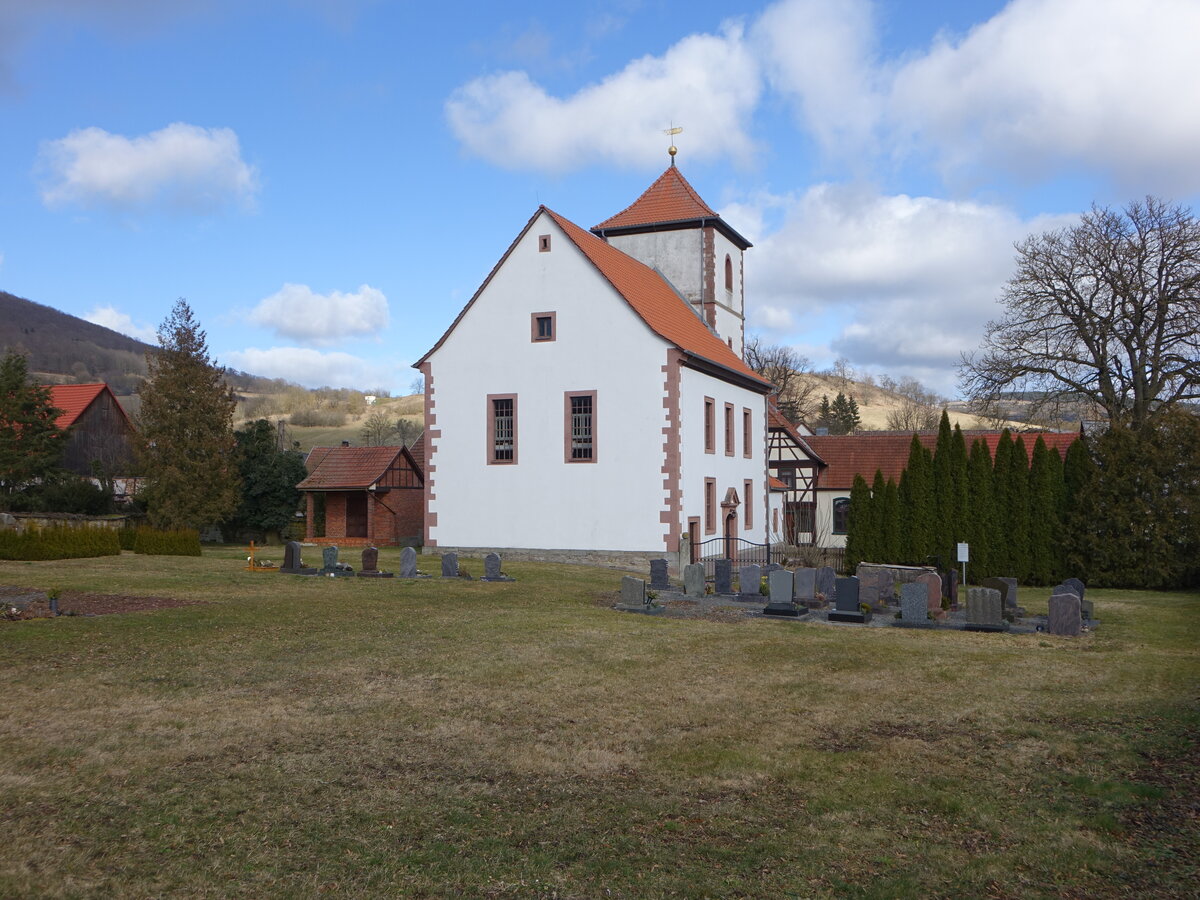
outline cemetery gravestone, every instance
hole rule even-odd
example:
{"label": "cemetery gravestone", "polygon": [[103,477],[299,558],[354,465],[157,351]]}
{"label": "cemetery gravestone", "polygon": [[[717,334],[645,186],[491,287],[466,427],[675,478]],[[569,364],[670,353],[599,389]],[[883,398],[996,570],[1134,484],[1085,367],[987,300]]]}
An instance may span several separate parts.
{"label": "cemetery gravestone", "polygon": [[982,586],[1000,591],[1002,597],[1003,609],[1016,610],[1017,606],[1017,579],[1009,577],[994,577],[983,580]]}
{"label": "cemetery gravestone", "polygon": [[942,575],[942,590],[943,596],[949,598],[952,608],[957,608],[959,601],[958,593],[959,581],[959,571],[952,569]]}
{"label": "cemetery gravestone", "polygon": [[837,577],[835,570],[832,567],[824,566],[817,569],[815,578],[816,584],[816,591],[818,595],[822,595],[825,602],[832,602],[835,598],[836,593]]}
{"label": "cemetery gravestone", "polygon": [[442,555],[441,564],[441,571],[442,577],[449,577],[451,578],[458,577],[459,573],[457,553],[453,552],[448,552]]}
{"label": "cemetery gravestone", "polygon": [[800,568],[794,571],[794,599],[806,605],[815,602],[816,586],[816,570],[812,568]]}
{"label": "cemetery gravestone", "polygon": [[413,578],[418,576],[416,561],[416,553],[414,548],[410,547],[404,547],[401,552],[400,578]]}
{"label": "cemetery gravestone", "polygon": [[503,574],[501,570],[501,559],[499,555],[493,551],[486,555],[484,559],[484,574],[480,579],[489,582],[506,582],[515,580]]}
{"label": "cemetery gravestone", "polygon": [[755,600],[761,597],[761,590],[762,568],[757,565],[748,565],[740,567],[739,574],[739,598],[743,600]]}
{"label": "cemetery gravestone", "polygon": [[1094,619],[1094,608],[1093,601],[1084,599],[1080,590],[1074,586],[1080,583],[1077,579],[1068,579],[1063,583],[1056,587],[1052,590],[1051,594],[1073,594],[1080,598],[1081,614],[1083,620],[1088,621]]}
{"label": "cemetery gravestone", "polygon": [[862,610],[859,604],[859,582],[857,577],[838,577],[835,586],[836,606],[828,615],[828,620],[832,622],[850,622],[864,624],[871,620],[871,612]]}
{"label": "cemetery gravestone", "polygon": [[301,556],[301,546],[299,542],[290,541],[285,545],[284,562],[279,571],[284,574],[313,575],[318,574],[318,569],[304,566]]}
{"label": "cemetery gravestone", "polygon": [[967,613],[964,629],[971,631],[1000,631],[1007,630],[1008,626],[1004,620],[1001,593],[997,589],[985,587],[968,588]]}
{"label": "cemetery gravestone", "polygon": [[934,572],[924,572],[917,576],[913,583],[922,585],[926,589],[927,610],[941,613],[942,585],[940,576]]}
{"label": "cemetery gravestone", "polygon": [[1085,597],[1086,592],[1084,583],[1078,578],[1071,577],[1063,580],[1063,584],[1069,587],[1074,588],[1074,592],[1082,601]]}
{"label": "cemetery gravestone", "polygon": [[323,566],[319,574],[326,576],[349,576],[354,574],[352,569],[347,565],[338,562],[339,550],[336,545],[331,545],[324,548],[322,552],[323,560]]}
{"label": "cemetery gravestone", "polygon": [[792,596],[794,588],[793,576],[790,571],[780,568],[770,572],[768,576],[769,592],[769,602],[763,611],[764,615],[794,617],[798,615]]}
{"label": "cemetery gravestone", "polygon": [[653,559],[650,563],[651,580],[650,587],[654,590],[670,590],[670,585],[668,574],[668,561],[665,559]]}
{"label": "cemetery gravestone", "polygon": [[378,549],[373,547],[368,547],[363,550],[361,560],[361,569],[357,576],[363,577],[390,578],[394,576],[389,572],[383,572],[378,570]]}
{"label": "cemetery gravestone", "polygon": [[631,576],[623,576],[621,583],[621,605],[632,607],[642,607],[645,602],[645,590],[646,584],[644,580]]}
{"label": "cemetery gravestone", "polygon": [[1082,629],[1081,605],[1079,597],[1072,593],[1052,595],[1049,600],[1049,612],[1047,626],[1047,631],[1051,634],[1066,636],[1078,636]]}
{"label": "cemetery gravestone", "polygon": [[901,618],[900,623],[906,626],[929,626],[928,593],[926,586],[915,583],[901,584]]}
{"label": "cemetery gravestone", "polygon": [[715,561],[715,578],[714,593],[721,595],[728,595],[733,593],[732,582],[732,560],[726,558],[722,558]]}
{"label": "cemetery gravestone", "polygon": [[703,597],[705,593],[705,580],[703,564],[694,563],[685,566],[683,571],[685,594],[690,597]]}

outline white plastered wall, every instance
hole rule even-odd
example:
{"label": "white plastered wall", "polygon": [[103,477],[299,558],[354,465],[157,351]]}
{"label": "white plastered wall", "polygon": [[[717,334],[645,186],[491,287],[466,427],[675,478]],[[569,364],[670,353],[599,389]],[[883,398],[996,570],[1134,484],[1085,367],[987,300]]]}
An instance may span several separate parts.
{"label": "white plastered wall", "polygon": [[849,489],[823,490],[819,488],[816,492],[816,509],[817,539],[820,546],[827,548],[844,548],[846,544],[846,534],[833,534],[833,503],[835,499],[844,498],[849,499],[850,493]]}
{"label": "white plastered wall", "polygon": [[[681,490],[682,496],[683,530],[687,530],[687,519],[697,517],[701,519],[700,541],[723,536],[723,512],[720,506],[730,488],[734,488],[741,502],[738,511],[738,525],[735,536],[760,544],[767,538],[768,515],[765,466],[765,405],[763,395],[683,366],[680,380]],[[704,487],[706,478],[716,478],[716,518],[713,531],[706,531],[704,521]],[[705,453],[704,410],[706,396],[714,399],[714,453]],[[725,403],[734,404],[734,452],[732,456],[725,455],[724,424]],[[752,455],[747,459],[743,453],[742,409],[751,410]],[[753,505],[752,528],[745,529],[746,504]],[[753,481],[753,497],[745,496],[745,480]]]}
{"label": "white plastered wall", "polygon": [[[442,546],[612,550],[661,552],[665,548],[662,431],[667,419],[663,403],[667,342],[652,332],[547,215],[538,217],[440,347],[429,357],[437,437],[428,452],[435,468],[430,511],[438,517],[428,536]],[[596,463],[564,463],[565,391],[596,391],[595,425]],[[516,464],[489,465],[488,394],[516,394]],[[547,342],[531,341],[531,314],[554,312],[557,338]],[[550,234],[551,251],[539,252],[539,235]]]}

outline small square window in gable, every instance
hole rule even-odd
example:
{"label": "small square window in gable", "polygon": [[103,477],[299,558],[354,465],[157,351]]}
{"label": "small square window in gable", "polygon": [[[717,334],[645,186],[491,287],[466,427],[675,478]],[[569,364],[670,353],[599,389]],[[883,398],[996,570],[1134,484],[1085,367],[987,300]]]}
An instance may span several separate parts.
{"label": "small square window in gable", "polygon": [[538,246],[539,252],[550,252],[551,248],[551,234],[544,234],[538,236]]}
{"label": "small square window in gable", "polygon": [[556,340],[557,335],[556,318],[556,313],[552,311],[536,312],[531,314],[531,341],[536,342],[550,342]]}

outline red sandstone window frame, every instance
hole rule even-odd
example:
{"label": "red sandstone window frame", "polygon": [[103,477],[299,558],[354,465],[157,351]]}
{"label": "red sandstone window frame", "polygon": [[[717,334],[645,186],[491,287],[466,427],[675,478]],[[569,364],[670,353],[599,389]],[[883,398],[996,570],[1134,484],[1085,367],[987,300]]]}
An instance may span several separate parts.
{"label": "red sandstone window frame", "polygon": [[[518,394],[487,394],[486,456],[488,465],[516,465],[518,461]],[[501,440],[508,436],[497,433],[497,401],[511,401],[511,435],[508,439],[511,443],[511,458],[497,458]]]}
{"label": "red sandstone window frame", "polygon": [[538,239],[538,246],[539,252],[550,252],[551,248],[551,234],[541,234]]}
{"label": "red sandstone window frame", "polygon": [[731,293],[733,292],[733,268],[730,254],[726,254],[725,259],[725,290]]}
{"label": "red sandstone window frame", "polygon": [[715,454],[715,398],[705,396],[704,401],[704,437],[705,453],[710,454]]}
{"label": "red sandstone window frame", "polygon": [[704,478],[704,513],[705,517],[704,526],[704,530],[706,534],[714,534],[716,531],[716,478]]}
{"label": "red sandstone window frame", "polygon": [[[597,433],[598,391],[564,391],[564,462],[569,464],[594,463],[598,461]],[[576,417],[584,414],[576,409],[573,401],[589,399],[586,421]],[[585,449],[588,455],[582,455]]]}
{"label": "red sandstone window frame", "polygon": [[746,458],[752,458],[753,454],[753,441],[752,410],[748,408],[743,408],[743,456]]}
{"label": "red sandstone window frame", "polygon": [[725,455],[731,457],[735,455],[734,414],[735,406],[731,403],[724,403]]}
{"label": "red sandstone window frame", "polygon": [[753,484],[753,480],[747,479],[743,481],[744,515],[744,530],[751,530],[753,526],[754,493]]}
{"label": "red sandstone window frame", "polygon": [[[531,313],[531,341],[537,343],[552,342],[557,339],[556,312],[551,311]],[[541,323],[544,319],[548,324],[548,333],[543,334]]]}

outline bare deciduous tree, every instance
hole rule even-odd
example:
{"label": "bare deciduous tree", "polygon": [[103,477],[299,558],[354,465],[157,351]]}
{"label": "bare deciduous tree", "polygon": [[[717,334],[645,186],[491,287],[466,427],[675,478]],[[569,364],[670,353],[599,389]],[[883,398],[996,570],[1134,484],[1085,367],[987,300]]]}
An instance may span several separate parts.
{"label": "bare deciduous tree", "polygon": [[745,343],[744,358],[748,366],[776,386],[776,401],[783,415],[793,422],[814,420],[818,409],[817,384],[811,376],[813,372],[811,361],[788,346],[765,344],[757,334]]}
{"label": "bare deciduous tree", "polygon": [[382,446],[387,445],[389,441],[395,434],[395,421],[381,410],[376,409],[366,418],[360,433],[363,443],[367,446]]}
{"label": "bare deciduous tree", "polygon": [[1114,423],[1137,427],[1178,402],[1200,399],[1200,225],[1189,210],[1152,197],[1119,210],[1095,206],[1073,227],[1031,236],[1017,244],[1017,271],[1005,286],[1002,298],[1006,311],[1002,319],[988,324],[980,351],[963,357],[959,372],[964,393],[983,408],[998,403],[1007,392],[1022,391],[1036,416],[1040,407],[1064,398],[1095,403]]}
{"label": "bare deciduous tree", "polygon": [[938,428],[941,409],[941,399],[934,393],[926,389],[921,383],[911,376],[903,376],[899,382],[893,382],[892,392],[900,399],[899,404],[888,412],[886,420],[886,429],[896,431],[932,431]]}

